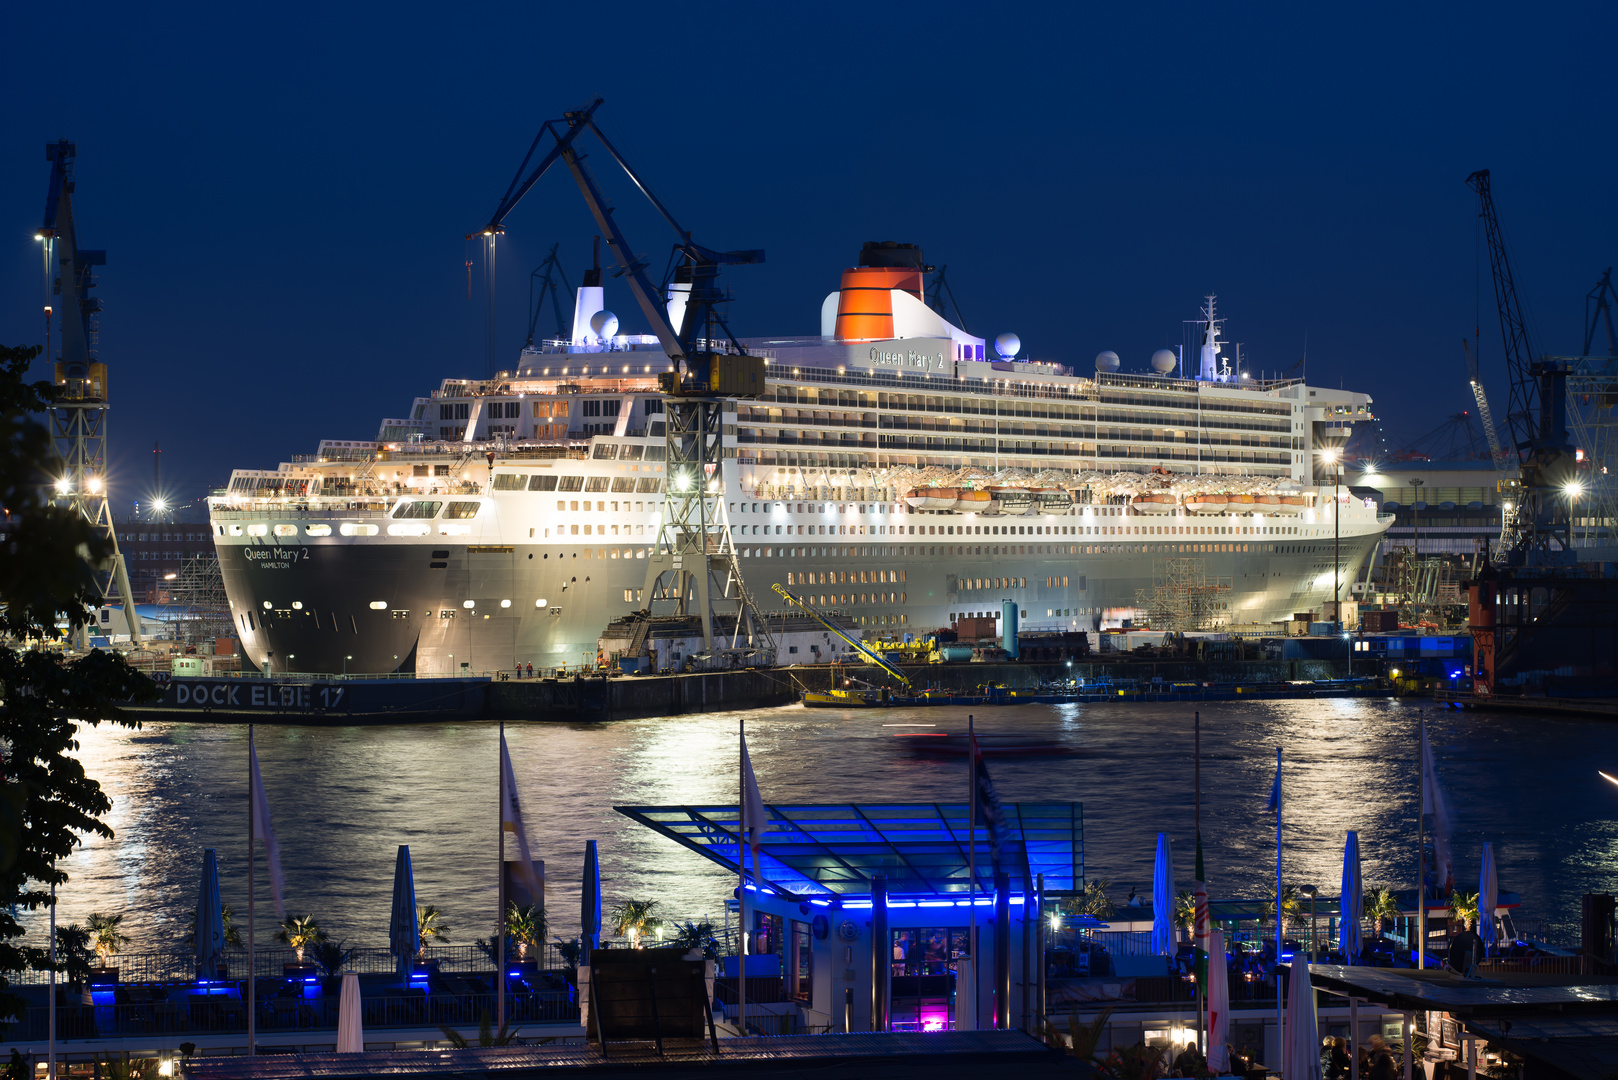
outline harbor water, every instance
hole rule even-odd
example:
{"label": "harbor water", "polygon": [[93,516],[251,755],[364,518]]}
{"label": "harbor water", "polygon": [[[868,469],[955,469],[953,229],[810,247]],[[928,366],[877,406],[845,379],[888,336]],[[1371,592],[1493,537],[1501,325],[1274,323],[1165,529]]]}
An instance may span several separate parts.
{"label": "harbor water", "polygon": [[[764,799],[771,803],[965,801],[968,780],[961,757],[918,753],[905,733],[965,730],[968,710],[809,711],[794,707],[581,725],[506,725],[534,856],[545,860],[553,937],[577,934],[580,865],[586,839],[599,841],[605,900],[655,899],[666,916],[721,919],[734,882],[716,865],[614,812],[614,805],[735,804],[738,725],[743,719]],[[352,728],[259,726],[258,749],[285,870],[287,906],[351,945],[385,945],[396,846],[411,845],[418,903],[438,905],[459,944],[491,933],[495,907],[497,727],[489,722]],[[1415,876],[1417,701],[1352,699],[1203,704],[1201,711],[1202,828],[1211,895],[1223,898],[1274,895],[1275,821],[1265,810],[1278,745],[1285,759],[1285,879],[1337,894],[1345,829],[1359,830],[1366,884],[1409,888]],[[134,952],[175,948],[189,930],[203,848],[218,849],[224,899],[246,926],[247,728],[237,725],[154,723],[137,730],[105,727],[83,731],[81,757],[111,796],[113,839],[90,838],[63,866],[73,878],[61,892],[59,918],[66,923],[121,912]],[[1494,842],[1501,889],[1522,894],[1524,914],[1545,919],[1557,937],[1576,938],[1581,892],[1618,890],[1618,789],[1596,774],[1617,765],[1608,720],[1436,711],[1427,703],[1435,753],[1454,810],[1456,883],[1475,891],[1481,842]],[[1061,751],[993,758],[990,770],[1003,801],[1082,801],[1087,876],[1109,880],[1120,905],[1132,888],[1149,895],[1156,832],[1172,836],[1179,884],[1188,888],[1193,867],[1193,708],[1177,704],[1092,704],[975,710],[980,732],[1025,735]],[[269,942],[273,913],[262,868],[259,875],[259,940]]]}

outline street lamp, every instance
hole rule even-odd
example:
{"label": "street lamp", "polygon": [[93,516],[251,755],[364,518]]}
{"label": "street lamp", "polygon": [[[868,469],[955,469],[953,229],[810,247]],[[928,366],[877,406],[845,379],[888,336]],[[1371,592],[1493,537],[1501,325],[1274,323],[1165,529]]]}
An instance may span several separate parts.
{"label": "street lamp", "polygon": [[1412,502],[1413,534],[1412,557],[1415,558],[1419,557],[1419,512],[1420,490],[1424,483],[1423,479],[1413,478],[1408,482],[1415,492],[1415,497]]}
{"label": "street lamp", "polygon": [[1340,624],[1342,620],[1340,593],[1340,490],[1342,475],[1342,466],[1341,455],[1336,448],[1329,448],[1322,451],[1322,455],[1328,465],[1336,465],[1333,496],[1334,542],[1334,620]]}
{"label": "street lamp", "polygon": [[345,655],[344,662],[342,672],[344,677],[346,678],[346,663],[353,659],[352,655]]}

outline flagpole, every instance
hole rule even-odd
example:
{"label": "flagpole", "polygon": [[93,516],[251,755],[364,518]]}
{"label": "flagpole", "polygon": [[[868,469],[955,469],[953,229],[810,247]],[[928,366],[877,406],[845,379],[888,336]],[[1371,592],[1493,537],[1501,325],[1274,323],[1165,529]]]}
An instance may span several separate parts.
{"label": "flagpole", "polygon": [[[1197,876],[1200,883],[1203,870],[1200,830],[1200,711],[1194,711],[1194,825],[1197,847]],[[1204,967],[1204,978],[1196,982],[1196,1006],[1199,1049],[1206,1060],[1211,1044],[1210,1034],[1206,1029],[1204,1013],[1205,991],[1204,983],[1212,961],[1210,956]],[[1193,918],[1194,948],[1205,951],[1207,940],[1203,932],[1203,913],[1194,911]],[[1206,885],[1203,881],[1204,903],[1206,907]],[[1195,965],[1195,950],[1192,958]]]}
{"label": "flagpole", "polygon": [[747,805],[745,745],[745,718],[738,718],[739,739],[738,762],[738,901],[738,965],[737,1016],[739,1036],[746,1037],[746,958],[749,935],[747,923],[746,880],[746,821]]}
{"label": "flagpole", "polygon": [[1277,996],[1277,1043],[1280,1061],[1285,1061],[1284,998],[1279,970],[1283,952],[1283,926],[1284,920],[1282,870],[1282,804],[1283,796],[1281,747],[1277,746],[1276,798],[1276,954],[1275,985]]}
{"label": "flagpole", "polygon": [[[252,765],[255,752],[254,724],[249,723],[249,843],[248,862],[249,896],[247,1026],[247,1056],[254,1056],[256,1036],[256,915],[255,876],[256,821],[255,802],[257,797],[256,782]],[[195,931],[199,939],[204,925],[212,926],[213,913],[198,911]]]}
{"label": "flagpole", "polygon": [[497,820],[499,824],[497,898],[498,909],[496,927],[496,961],[497,1031],[505,1031],[505,911],[504,835],[505,829],[504,816],[506,804],[504,757],[505,752],[504,726],[503,718],[499,723],[499,744],[500,754],[497,758],[498,786]]}
{"label": "flagpole", "polygon": [[1424,718],[1418,708],[1418,868],[1416,896],[1418,910],[1417,917],[1417,971],[1424,970],[1425,965],[1426,913],[1425,883],[1425,848],[1424,815],[1427,798],[1426,764],[1423,749],[1425,742]]}
{"label": "flagpole", "polygon": [[975,733],[973,716],[969,713],[968,768],[969,796],[967,825],[968,847],[968,876],[969,880],[968,903],[969,932],[968,949],[971,965],[971,980],[972,1020],[975,1029],[980,1029],[978,982],[980,961],[978,949],[978,923],[975,906],[975,834],[977,811],[977,798],[975,768]]}

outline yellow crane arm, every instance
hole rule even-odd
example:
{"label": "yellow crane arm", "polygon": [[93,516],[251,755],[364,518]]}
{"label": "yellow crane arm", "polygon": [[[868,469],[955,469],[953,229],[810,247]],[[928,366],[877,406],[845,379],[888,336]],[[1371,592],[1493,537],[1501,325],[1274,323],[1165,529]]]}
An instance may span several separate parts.
{"label": "yellow crane arm", "polygon": [[849,634],[826,618],[800,598],[792,594],[780,584],[772,584],[773,590],[789,603],[796,607],[815,620],[870,662],[878,666],[895,678],[907,689],[912,689],[910,681],[901,670],[890,663],[877,652]]}

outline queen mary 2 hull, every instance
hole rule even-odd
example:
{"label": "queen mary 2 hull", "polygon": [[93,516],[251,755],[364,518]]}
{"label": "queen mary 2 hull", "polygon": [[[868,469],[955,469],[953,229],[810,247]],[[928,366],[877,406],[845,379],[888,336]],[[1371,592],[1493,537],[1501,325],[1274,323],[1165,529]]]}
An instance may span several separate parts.
{"label": "queen mary 2 hull", "polygon": [[[594,664],[598,637],[609,621],[638,610],[658,503],[642,500],[642,510],[594,511],[590,538],[572,530],[585,511],[555,511],[556,500],[527,490],[433,498],[476,505],[475,517],[451,525],[441,516],[426,523],[437,535],[389,536],[410,496],[361,511],[338,499],[214,506],[214,534],[233,615],[249,659],[276,672],[474,674],[534,667],[537,672]],[[1013,524],[982,515],[916,512],[891,497],[862,502],[735,501],[731,528],[748,591],[754,598],[774,597],[769,586],[781,583],[870,637],[928,633],[966,616],[994,616],[1006,598],[1019,602],[1024,630],[1091,629],[1145,616],[1141,600],[1165,586],[1164,567],[1174,558],[1216,597],[1201,619],[1205,627],[1263,625],[1332,598],[1334,530],[1323,522],[1233,516],[1222,524],[1136,515],[1118,505],[1076,505],[1063,514],[1031,514]],[[1369,509],[1344,519],[1339,542],[1343,593],[1372,553],[1387,523]],[[555,466],[581,476],[616,476],[619,467],[589,458]],[[494,472],[540,472],[528,463],[496,461]]]}

